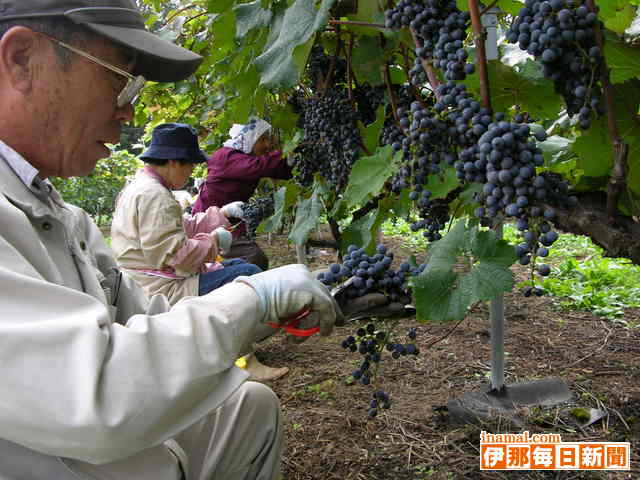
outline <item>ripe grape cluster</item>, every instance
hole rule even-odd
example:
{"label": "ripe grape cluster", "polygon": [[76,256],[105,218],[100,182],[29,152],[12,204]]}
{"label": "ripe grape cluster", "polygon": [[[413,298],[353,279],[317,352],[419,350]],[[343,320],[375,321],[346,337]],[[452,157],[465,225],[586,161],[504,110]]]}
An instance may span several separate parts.
{"label": "ripe grape cluster", "polygon": [[401,0],[395,8],[390,9],[385,12],[386,19],[385,26],[393,28],[409,27],[415,32],[419,45],[415,50],[416,58],[414,67],[411,73],[416,81],[420,81],[419,71],[421,70],[420,59],[432,60],[435,67],[443,70],[447,79],[452,80],[462,80],[474,71],[474,64],[467,64],[468,53],[463,46],[470,20],[469,12],[463,12],[458,9],[455,0]]}
{"label": "ripe grape cluster", "polygon": [[346,287],[345,295],[349,298],[359,298],[369,293],[380,292],[385,293],[392,302],[400,301],[408,304],[410,296],[407,284],[408,276],[420,274],[425,269],[424,265],[413,267],[407,262],[403,262],[398,270],[392,269],[393,252],[389,252],[382,243],[376,246],[376,252],[373,256],[369,256],[364,249],[354,245],[349,246],[342,264],[335,263],[329,266],[329,271],[318,274],[318,280],[328,286],[334,285],[350,278],[350,282]]}
{"label": "ripe grape cluster", "polygon": [[597,44],[595,29],[599,22],[597,13],[590,11],[585,0],[526,0],[525,5],[520,11],[507,34],[508,41],[518,45],[542,63],[544,75],[554,81],[555,91],[564,97],[569,115],[579,114],[579,126],[583,129],[588,129],[591,123],[592,111],[601,116],[604,112],[602,88],[599,79],[604,66],[603,53]]}
{"label": "ripe grape cluster", "polygon": [[[552,205],[575,206],[576,198],[568,196],[568,187],[566,183],[551,179],[545,174],[536,175],[536,167],[543,166],[544,158],[535,140],[542,141],[546,139],[545,130],[539,130],[534,134],[528,124],[505,121],[503,113],[495,115],[495,121],[489,124],[488,129],[479,139],[477,144],[465,150],[455,164],[458,177],[464,181],[482,183],[482,190],[475,198],[482,205],[476,209],[475,215],[488,223],[506,217],[515,217],[517,229],[521,232],[524,241],[515,248],[521,265],[532,265],[542,277],[550,274],[550,267],[543,263],[535,266],[537,259],[546,257],[549,253],[548,249],[558,238],[558,233],[552,230],[549,221],[554,219],[556,214]],[[541,294],[541,289],[525,290],[525,295]]]}
{"label": "ripe grape cluster", "polygon": [[366,125],[373,123],[376,119],[377,109],[385,102],[385,87],[381,85],[377,86],[372,86],[367,83],[362,83],[355,88],[353,93],[357,106],[358,118]]}
{"label": "ripe grape cluster", "polygon": [[322,97],[313,97],[297,100],[301,113],[299,120],[299,125],[304,131],[304,138],[294,154],[295,174],[296,180],[305,187],[313,182],[314,173],[319,173],[334,187],[341,191],[346,185],[351,169],[361,152],[361,140],[357,126],[358,114],[354,111],[344,88],[336,87]]}
{"label": "ripe grape cluster", "polygon": [[[418,356],[419,348],[415,343],[417,333],[415,328],[410,329],[407,335],[409,341],[405,343],[396,343],[391,341],[391,331],[380,329],[372,322],[363,327],[359,327],[355,333],[342,341],[342,347],[354,353],[358,352],[362,357],[362,362],[357,369],[352,372],[352,378],[364,385],[370,385],[375,378],[384,354],[385,350],[396,360],[409,355]],[[377,416],[379,409],[389,409],[391,405],[391,399],[386,391],[379,389],[373,394],[373,398],[368,405],[368,417],[372,419]]]}
{"label": "ripe grape cluster", "polygon": [[263,220],[273,215],[274,211],[274,199],[272,195],[268,195],[260,197],[252,197],[249,201],[244,203],[242,207],[244,221],[246,226],[247,234],[248,238],[254,238],[256,230]]}
{"label": "ripe grape cluster", "polygon": [[346,73],[347,65],[345,60],[339,57],[332,58],[325,54],[322,45],[315,44],[312,48],[309,54],[306,70],[306,74],[311,82],[312,87],[318,86],[318,80],[325,82],[333,60],[333,71],[332,76],[334,82],[344,82],[346,79]]}

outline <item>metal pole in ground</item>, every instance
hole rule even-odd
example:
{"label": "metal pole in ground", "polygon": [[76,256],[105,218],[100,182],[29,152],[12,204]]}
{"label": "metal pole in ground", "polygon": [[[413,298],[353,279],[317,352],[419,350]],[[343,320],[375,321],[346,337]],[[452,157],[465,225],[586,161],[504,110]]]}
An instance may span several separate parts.
{"label": "metal pole in ground", "polygon": [[[499,391],[503,389],[505,384],[504,373],[504,297],[502,294],[490,301],[490,325],[491,353],[491,387],[492,391]],[[503,226],[501,223],[496,230],[496,236],[501,239],[503,235]]]}

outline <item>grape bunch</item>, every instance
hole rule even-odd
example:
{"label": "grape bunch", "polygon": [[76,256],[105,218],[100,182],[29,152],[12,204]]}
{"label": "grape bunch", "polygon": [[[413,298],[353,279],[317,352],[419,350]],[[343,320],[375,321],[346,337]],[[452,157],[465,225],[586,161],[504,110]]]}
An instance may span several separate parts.
{"label": "grape bunch", "polygon": [[381,85],[377,86],[372,86],[367,83],[362,83],[355,88],[353,93],[357,106],[358,118],[366,125],[373,123],[376,119],[377,109],[385,102],[385,86]]}
{"label": "grape bunch", "polygon": [[379,244],[376,248],[376,253],[372,256],[367,255],[366,250],[355,245],[350,245],[342,264],[335,263],[330,266],[328,271],[319,274],[317,279],[327,286],[334,285],[351,278],[351,282],[346,288],[345,295],[349,298],[358,298],[370,293],[379,292],[385,293],[391,302],[399,302],[408,303],[410,298],[407,282],[409,276],[421,273],[425,268],[424,264],[413,268],[408,262],[403,262],[398,271],[391,268],[394,256],[392,252],[388,252],[386,246]]}
{"label": "grape bunch", "polygon": [[419,72],[422,68],[420,64],[420,59],[432,60],[435,67],[443,70],[448,80],[463,80],[467,74],[474,73],[474,64],[467,64],[468,54],[464,47],[464,42],[470,21],[470,13],[458,10],[455,0],[401,0],[395,7],[385,12],[385,25],[390,28],[410,27],[414,31],[419,44],[415,50],[416,62],[411,74],[415,81],[420,81],[423,77]]}
{"label": "grape bunch", "polygon": [[306,186],[311,185],[315,173],[319,173],[334,187],[341,191],[346,185],[352,166],[359,157],[361,152],[361,139],[357,126],[358,114],[354,111],[344,88],[335,87],[322,97],[314,97],[297,100],[301,113],[299,120],[299,127],[304,129],[304,138],[293,154],[295,166],[294,177],[301,185]]}
{"label": "grape bunch", "polygon": [[247,236],[254,239],[256,230],[263,220],[273,215],[274,211],[274,199],[272,195],[267,195],[260,197],[252,197],[249,201],[244,203],[242,207],[243,217],[246,226]]}
{"label": "grape bunch", "polygon": [[448,196],[446,200],[432,201],[430,190],[423,188],[429,176],[440,173],[448,165],[454,165],[460,156],[473,147],[492,121],[489,111],[480,105],[466,90],[464,85],[450,81],[437,88],[438,101],[432,96],[420,101],[412,101],[408,108],[404,105],[399,107],[397,113],[400,119],[400,124],[406,135],[401,141],[397,140],[391,145],[395,151],[402,150],[405,161],[394,178],[391,187],[397,192],[404,188],[411,187],[410,196],[416,207],[420,218],[412,223],[412,231],[425,230],[423,235],[431,241],[439,240],[440,236],[439,232],[449,220],[448,206],[458,195]]}
{"label": "grape bunch", "polygon": [[589,10],[586,0],[526,0],[525,5],[521,10],[507,33],[507,38],[510,43],[517,44],[542,63],[543,74],[554,82],[555,91],[564,97],[569,116],[578,115],[580,129],[587,129],[591,126],[592,112],[599,116],[605,113],[600,77],[604,67],[603,51],[597,46],[595,29],[599,21],[596,13]]}
{"label": "grape bunch", "polygon": [[315,44],[311,49],[308,59],[307,66],[305,72],[311,83],[312,88],[318,86],[318,80],[325,81],[330,69],[333,60],[333,78],[334,82],[342,82],[346,81],[346,71],[347,65],[345,60],[339,57],[330,57],[324,53],[323,45]]}
{"label": "grape bunch", "polygon": [[[552,205],[574,206],[577,201],[574,197],[569,197],[566,183],[552,181],[546,174],[536,174],[536,167],[543,166],[544,158],[535,140],[542,141],[546,139],[546,133],[541,129],[532,135],[532,131],[529,125],[505,120],[504,114],[498,113],[486,132],[479,139],[477,145],[465,150],[455,165],[458,177],[464,181],[482,183],[482,190],[475,198],[482,205],[476,209],[475,215],[489,223],[502,217],[515,217],[516,225],[523,238],[523,242],[516,247],[516,253],[522,266],[532,264],[532,275],[534,268],[540,276],[548,276],[551,268],[543,263],[536,265],[537,259],[546,257],[549,253],[548,249],[558,238],[557,232],[553,231],[548,221],[554,220],[556,213]],[[525,291],[525,295],[529,296],[532,292],[540,295],[539,290]]]}
{"label": "grape bunch", "polygon": [[[417,333],[415,328],[410,329],[407,334],[409,340],[406,344],[391,342],[391,332],[380,329],[372,322],[363,327],[359,327],[355,333],[342,341],[342,347],[354,353],[358,352],[363,357],[362,362],[357,369],[353,371],[351,375],[354,380],[360,382],[364,385],[370,385],[377,375],[385,350],[396,360],[409,355],[417,356],[420,350],[415,343]],[[379,388],[374,394],[368,406],[368,418],[372,419],[376,417],[380,409],[389,409],[391,405],[391,400],[387,392]]]}

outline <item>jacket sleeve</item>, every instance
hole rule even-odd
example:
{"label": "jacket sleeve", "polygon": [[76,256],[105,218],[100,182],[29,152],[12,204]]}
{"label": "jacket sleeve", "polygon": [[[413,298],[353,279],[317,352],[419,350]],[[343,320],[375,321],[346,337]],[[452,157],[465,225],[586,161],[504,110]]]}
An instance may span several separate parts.
{"label": "jacket sleeve", "polygon": [[238,180],[258,180],[262,178],[267,178],[286,179],[291,178],[292,172],[280,150],[277,150],[261,156],[256,156],[247,154],[237,151],[232,152],[227,159],[223,169],[219,174],[220,177]]}
{"label": "jacket sleeve", "polygon": [[203,233],[197,233],[192,238],[188,237],[184,229],[182,211],[178,203],[168,191],[164,194],[150,194],[138,195],[136,202],[139,240],[142,251],[149,267],[155,269],[162,269],[168,266],[174,268],[179,275],[191,275],[199,272],[206,261],[211,261],[217,254],[217,245],[210,235]]}
{"label": "jacket sleeve", "polygon": [[250,287],[241,283],[228,284],[207,295],[183,300],[169,311],[152,315],[146,312],[132,316],[125,326],[111,322],[107,306],[91,295],[45,280],[29,259],[38,247],[47,256],[45,248],[26,241],[24,245],[13,244],[5,238],[0,227],[0,302],[2,313],[0,317],[0,437],[45,454],[74,458],[96,464],[114,461],[155,445],[175,435],[219,406],[241,382],[245,375],[233,366],[239,351],[261,316],[259,299]]}
{"label": "jacket sleeve", "polygon": [[183,216],[183,225],[187,236],[192,237],[199,233],[209,233],[221,226],[226,228],[231,226],[231,225],[227,218],[218,207],[210,206],[205,212],[201,212],[191,215]]}

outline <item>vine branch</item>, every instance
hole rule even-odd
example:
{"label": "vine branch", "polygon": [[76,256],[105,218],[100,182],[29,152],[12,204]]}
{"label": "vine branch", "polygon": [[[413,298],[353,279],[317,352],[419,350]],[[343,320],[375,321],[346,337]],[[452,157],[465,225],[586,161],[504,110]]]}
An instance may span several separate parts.
{"label": "vine branch", "polygon": [[[627,160],[629,149],[629,145],[621,139],[615,112],[613,87],[610,82],[609,74],[609,70],[604,57],[604,38],[599,19],[595,25],[596,42],[603,56],[601,77],[606,104],[608,128],[612,143],[613,149],[614,162],[607,188],[607,213],[609,223],[613,223],[618,213],[617,205],[621,194],[625,191],[626,187]],[[591,12],[597,13],[597,9],[595,0],[587,0],[586,4]]]}
{"label": "vine branch", "polygon": [[468,4],[471,17],[475,45],[476,47],[477,59],[476,63],[480,80],[480,88],[483,106],[492,112],[490,93],[490,86],[488,76],[485,43],[485,37],[481,21],[481,15],[478,4],[478,0],[468,0]]}
{"label": "vine branch", "polygon": [[356,26],[369,27],[385,29],[390,29],[387,27],[383,24],[371,23],[367,22],[355,21],[350,21],[336,20],[332,19],[327,23],[334,25],[349,25]]}
{"label": "vine branch", "polygon": [[[427,75],[428,80],[437,99],[440,100],[440,96],[437,91],[437,89],[441,83],[437,76],[435,69],[430,61],[426,59],[421,58],[420,60],[424,70]],[[413,28],[411,28],[410,31],[416,47],[421,48],[423,47],[422,41]]]}

